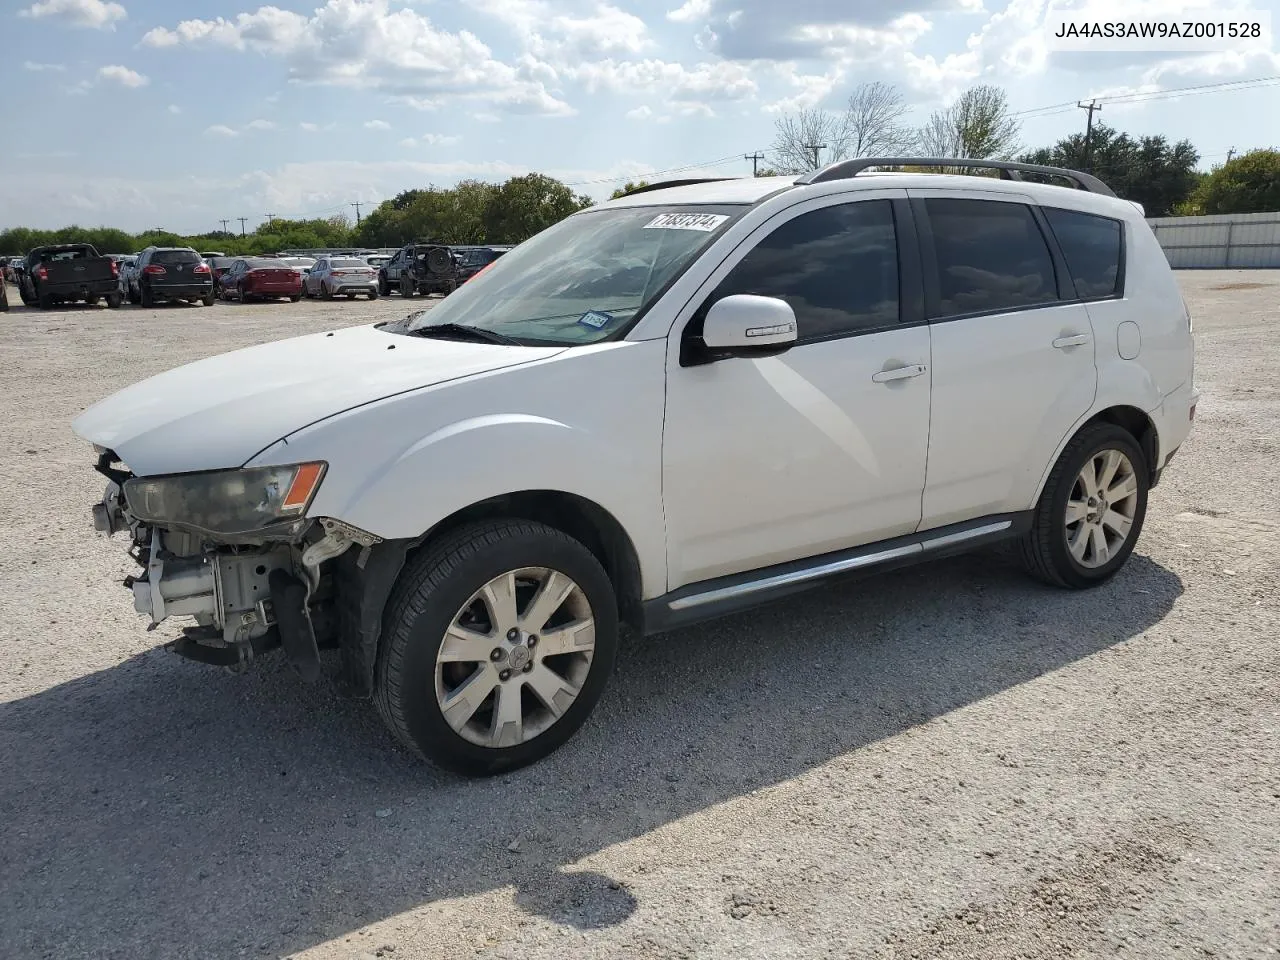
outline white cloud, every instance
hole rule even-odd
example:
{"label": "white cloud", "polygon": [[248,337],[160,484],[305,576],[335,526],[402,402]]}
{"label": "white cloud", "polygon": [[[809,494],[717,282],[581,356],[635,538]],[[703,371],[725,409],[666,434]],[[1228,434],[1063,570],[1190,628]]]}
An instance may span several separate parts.
{"label": "white cloud", "polygon": [[262,131],[273,130],[277,126],[275,122],[263,119],[256,119],[245,125],[245,130]]}
{"label": "white cloud", "polygon": [[33,72],[65,72],[66,68],[64,64],[48,63],[41,63],[29,61],[25,61],[23,67],[25,70]]}
{"label": "white cloud", "polygon": [[633,120],[645,120],[650,119],[653,115],[652,109],[647,105],[641,105],[625,113],[625,118]]}
{"label": "white cloud", "polygon": [[169,104],[167,108],[169,113],[175,115],[181,114],[183,112],[181,107],[175,104]]}
{"label": "white cloud", "polygon": [[149,78],[122,65],[108,65],[100,68],[97,72],[97,76],[100,81],[115,83],[128,88],[139,88],[149,84]]}
{"label": "white cloud", "polygon": [[364,122],[364,128],[372,130],[391,130],[391,124],[379,119],[375,119]]}
{"label": "white cloud", "polygon": [[779,64],[776,72],[796,91],[792,95],[766,104],[764,108],[767,113],[788,113],[810,108],[816,106],[828,97],[844,77],[844,71],[837,67],[826,73],[818,75],[797,73],[796,64]]}
{"label": "white cloud", "polygon": [[206,135],[219,137],[230,138],[239,136],[239,132],[231,127],[220,124],[209,126],[204,132]]}
{"label": "white cloud", "polygon": [[444,146],[456,144],[461,140],[461,136],[427,133],[418,138],[405,138],[400,141],[400,145],[409,147],[416,146]]}
{"label": "white cloud", "polygon": [[559,12],[547,0],[469,0],[469,5],[498,21],[519,35],[527,49],[541,58],[560,63],[601,56],[641,53],[654,45],[647,27],[641,19],[608,3],[596,3],[589,16],[569,16]]}
{"label": "white cloud", "polygon": [[380,91],[416,104],[433,102],[440,96],[481,100],[509,112],[567,116],[575,111],[542,84],[508,63],[495,59],[490,49],[473,34],[464,30],[454,33],[436,27],[428,18],[407,7],[392,9],[389,0],[330,0],[310,17],[269,6],[228,19],[184,20],[173,28],[157,27],[143,36],[141,43],[152,48],[203,44],[253,52],[284,61],[291,81]]}
{"label": "white cloud", "polygon": [[58,23],[79,27],[114,30],[115,21],[126,19],[127,11],[121,4],[102,0],[38,0],[31,6],[19,11],[19,16],[35,19],[50,17],[56,19]]}
{"label": "white cloud", "polygon": [[667,12],[666,18],[671,21],[681,23],[690,23],[705,20],[711,12],[712,5],[711,0],[688,0],[681,7]]}
{"label": "white cloud", "polygon": [[583,63],[564,69],[564,73],[584,84],[589,91],[603,90],[630,92],[663,91],[673,100],[739,100],[754,96],[759,89],[747,66],[727,61],[697,64],[691,68],[673,62],[652,59],[640,61],[621,61],[607,60]]}

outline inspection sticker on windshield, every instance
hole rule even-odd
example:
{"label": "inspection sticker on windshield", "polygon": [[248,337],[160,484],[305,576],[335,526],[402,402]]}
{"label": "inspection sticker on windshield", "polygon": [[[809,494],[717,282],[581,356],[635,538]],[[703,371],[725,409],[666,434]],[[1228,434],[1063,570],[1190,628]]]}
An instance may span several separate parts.
{"label": "inspection sticker on windshield", "polygon": [[703,232],[713,232],[728,219],[728,215],[681,213],[669,213],[659,215],[646,225],[643,229],[664,229],[689,230]]}
{"label": "inspection sticker on windshield", "polygon": [[578,322],[597,330],[602,329],[615,319],[609,314],[595,311],[589,311],[579,318]]}

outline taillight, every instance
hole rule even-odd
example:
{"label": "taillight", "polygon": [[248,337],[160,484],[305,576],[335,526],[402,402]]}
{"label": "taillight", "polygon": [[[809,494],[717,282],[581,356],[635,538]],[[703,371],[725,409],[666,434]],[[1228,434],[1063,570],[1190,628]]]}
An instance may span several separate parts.
{"label": "taillight", "polygon": [[167,273],[165,267],[157,264],[150,264],[143,269],[143,273],[150,275],[163,275]]}
{"label": "taillight", "polygon": [[48,273],[47,269],[43,264],[36,269],[35,274],[37,278],[42,280],[47,279]]}
{"label": "taillight", "polygon": [[119,266],[117,261],[113,260],[111,262],[111,268],[113,277],[118,277]]}
{"label": "taillight", "polygon": [[194,274],[210,274],[210,269],[207,264],[201,263],[192,269]]}

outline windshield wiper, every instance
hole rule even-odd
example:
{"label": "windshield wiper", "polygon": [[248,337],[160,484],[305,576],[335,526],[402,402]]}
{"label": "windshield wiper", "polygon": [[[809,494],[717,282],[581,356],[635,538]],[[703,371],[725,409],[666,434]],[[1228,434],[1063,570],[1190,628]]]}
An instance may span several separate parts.
{"label": "windshield wiper", "polygon": [[449,322],[419,327],[410,332],[415,335],[427,337],[435,335],[458,336],[488,343],[519,346],[525,345],[522,341],[516,338],[482,328],[468,325]]}

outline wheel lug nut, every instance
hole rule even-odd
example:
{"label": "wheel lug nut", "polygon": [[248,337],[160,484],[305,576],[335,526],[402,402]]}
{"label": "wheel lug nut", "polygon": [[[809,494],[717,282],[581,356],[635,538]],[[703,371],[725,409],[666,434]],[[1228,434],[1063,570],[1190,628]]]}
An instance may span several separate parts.
{"label": "wheel lug nut", "polygon": [[507,639],[514,642],[518,638],[519,634],[518,630],[515,628],[511,628],[507,633]]}
{"label": "wheel lug nut", "polygon": [[531,648],[535,647],[538,643],[538,639],[537,635],[530,635],[527,640],[527,646]]}
{"label": "wheel lug nut", "polygon": [[491,652],[490,657],[492,661],[497,662],[503,658],[503,651],[499,648],[494,648]]}
{"label": "wheel lug nut", "polygon": [[532,672],[534,665],[532,661],[530,661],[522,668],[522,672],[527,673]]}
{"label": "wheel lug nut", "polygon": [[499,676],[501,681],[507,681],[511,676],[511,672],[509,669],[505,669],[500,672]]}

